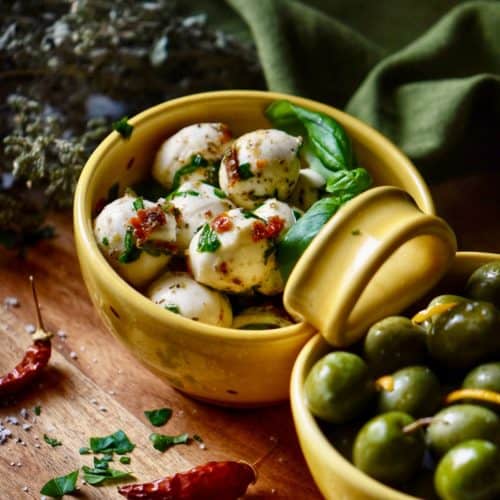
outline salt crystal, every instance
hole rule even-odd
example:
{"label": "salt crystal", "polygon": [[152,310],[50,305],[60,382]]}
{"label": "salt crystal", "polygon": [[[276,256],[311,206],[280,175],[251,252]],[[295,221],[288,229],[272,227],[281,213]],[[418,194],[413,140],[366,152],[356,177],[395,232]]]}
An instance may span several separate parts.
{"label": "salt crystal", "polygon": [[23,430],[28,431],[31,429],[32,425],[30,424],[23,424],[22,426]]}
{"label": "salt crystal", "polygon": [[6,296],[3,303],[6,308],[15,307],[19,307],[20,304],[18,298],[14,296]]}
{"label": "salt crystal", "polygon": [[28,486],[25,486],[21,489],[25,492],[28,492]]}
{"label": "salt crystal", "polygon": [[17,462],[16,465],[17,467],[21,467],[22,465],[22,463],[21,462]]}
{"label": "salt crystal", "polygon": [[30,334],[31,334],[35,333],[36,329],[35,325],[33,324],[26,324],[24,327],[25,331]]}
{"label": "salt crystal", "polygon": [[15,462],[10,462],[10,466],[15,466],[16,465]]}
{"label": "salt crystal", "polygon": [[98,404],[98,401],[94,398],[93,397],[90,401],[91,404],[96,405]]}
{"label": "salt crystal", "polygon": [[77,359],[78,356],[76,352],[72,351],[70,353],[70,357],[73,359]]}
{"label": "salt crystal", "polygon": [[25,419],[28,419],[29,415],[28,410],[26,408],[22,408],[20,411],[20,415]]}
{"label": "salt crystal", "polygon": [[19,425],[19,421],[16,417],[12,416],[7,416],[6,418],[6,422],[15,425]]}
{"label": "salt crystal", "polygon": [[60,329],[56,332],[56,333],[58,337],[62,339],[66,339],[67,338],[67,334],[64,330]]}
{"label": "salt crystal", "polygon": [[103,412],[107,412],[108,411],[106,407],[102,406],[100,406],[99,409],[99,411]]}
{"label": "salt crystal", "polygon": [[113,390],[111,390],[107,392],[111,395],[115,395],[117,393]]}
{"label": "salt crystal", "polygon": [[42,446],[38,443],[35,443],[34,447],[35,445],[35,448],[39,448]]}

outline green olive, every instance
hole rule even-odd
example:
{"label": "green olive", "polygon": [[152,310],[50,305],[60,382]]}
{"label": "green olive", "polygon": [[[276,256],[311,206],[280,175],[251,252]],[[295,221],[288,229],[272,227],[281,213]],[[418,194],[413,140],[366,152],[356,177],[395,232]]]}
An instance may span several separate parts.
{"label": "green olive", "polygon": [[480,406],[468,404],[460,404],[451,406],[442,410],[434,416],[433,420],[427,429],[426,438],[429,447],[435,455],[440,456],[444,455],[449,449],[462,442],[472,439],[485,439],[496,443],[500,443],[500,418],[492,411],[486,408]]}
{"label": "green olive", "polygon": [[500,261],[496,261],[484,265],[477,269],[470,277],[466,286],[466,295],[476,300],[487,301],[493,303],[496,307],[500,308]]}
{"label": "green olive", "polygon": [[451,309],[436,316],[432,321],[427,334],[427,345],[430,353],[433,358],[443,364],[450,367],[464,368],[472,366],[487,357],[500,350],[500,313],[490,302],[462,302]]}
{"label": "green olive", "polygon": [[[500,362],[493,362],[480,365],[468,373],[463,382],[462,387],[468,389],[480,389],[489,390],[497,392],[500,392]],[[474,403],[487,407],[495,411],[500,411],[500,405],[486,402],[474,401]]]}
{"label": "green olive", "polygon": [[343,423],[356,418],[368,407],[374,395],[374,386],[370,378],[367,364],[358,356],[349,352],[337,351],[326,355],[315,364],[307,376],[305,383],[305,392],[309,408],[313,415],[332,423]]}
{"label": "green olive", "polygon": [[[456,303],[460,303],[468,301],[465,297],[449,294],[444,294],[434,297],[429,303],[427,307],[428,308],[439,305],[444,304]],[[428,330],[432,322],[433,318],[435,318],[439,315],[435,315],[421,323],[421,327],[422,327],[426,330]]]}
{"label": "green olive", "polygon": [[434,480],[435,488],[441,499],[446,500],[498,500],[500,496],[500,449],[494,444],[485,440],[477,439],[463,442],[452,448],[441,460],[436,468]]}
{"label": "green olive", "polygon": [[408,480],[413,477],[421,466],[425,448],[423,433],[420,429],[416,429],[411,432],[406,432],[402,429],[415,421],[411,416],[402,412],[388,412],[372,419],[363,426],[355,440],[353,452],[353,461],[355,466],[374,478],[387,483],[400,483]]}
{"label": "green olive", "polygon": [[441,404],[441,390],[439,381],[432,371],[428,368],[424,366],[413,366],[396,371],[392,376],[393,384],[392,390],[381,389],[379,393],[378,408],[380,413],[391,411],[399,411],[407,413],[415,418],[423,417],[433,415],[439,408]]}
{"label": "green olive", "polygon": [[412,323],[408,318],[399,316],[390,316],[376,323],[369,329],[364,342],[364,356],[372,371],[377,375],[387,373],[391,373],[406,366],[424,363],[427,355],[427,349],[425,343],[425,331],[419,326]]}

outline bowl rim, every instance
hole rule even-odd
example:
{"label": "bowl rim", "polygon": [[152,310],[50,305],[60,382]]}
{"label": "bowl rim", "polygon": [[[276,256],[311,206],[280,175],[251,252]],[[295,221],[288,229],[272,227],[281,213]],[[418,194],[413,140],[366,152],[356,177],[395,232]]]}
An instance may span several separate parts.
{"label": "bowl rim", "polygon": [[[344,478],[349,478],[349,483],[355,483],[361,490],[372,498],[376,497],[386,500],[418,500],[418,498],[384,484],[369,476],[356,467],[333,446],[322,431],[314,417],[307,407],[304,391],[304,383],[306,376],[306,364],[310,364],[310,357],[320,349],[334,349],[328,345],[325,339],[318,333],[311,338],[302,349],[297,358],[293,368],[290,380],[290,401],[295,428],[299,436],[301,451],[304,452],[300,434],[306,434],[309,441],[313,440],[317,453],[321,455],[324,462],[334,466],[337,473]],[[477,267],[489,261],[500,261],[500,254],[488,252],[468,251],[458,251],[454,261],[460,265],[473,263]]]}
{"label": "bowl rim", "polygon": [[[118,132],[112,131],[96,148],[86,162],[79,179],[75,193],[73,210],[75,235],[81,241],[87,263],[94,273],[98,271],[114,295],[126,300],[129,304],[133,303],[150,317],[162,324],[168,320],[172,328],[178,328],[184,331],[188,329],[195,335],[202,337],[208,336],[228,341],[263,342],[273,341],[304,333],[310,335],[315,330],[302,322],[276,329],[262,330],[245,330],[243,336],[241,330],[197,322],[160,308],[127,282],[115,271],[102,254],[95,240],[92,224],[92,207],[90,202],[91,192],[88,188],[92,187],[100,161],[111,150],[118,146],[123,139]],[[172,99],[146,109],[128,120],[130,124],[136,127],[160,114],[166,113],[170,109],[199,102],[224,101],[247,99],[274,101],[284,99],[305,107],[311,107],[335,118],[339,117],[348,127],[355,128],[359,134],[366,142],[376,143],[396,161],[404,167],[406,173],[417,189],[422,199],[423,211],[434,215],[435,209],[430,191],[422,176],[408,158],[391,142],[380,133],[356,118],[328,105],[312,100],[278,92],[243,90],[205,92]]]}

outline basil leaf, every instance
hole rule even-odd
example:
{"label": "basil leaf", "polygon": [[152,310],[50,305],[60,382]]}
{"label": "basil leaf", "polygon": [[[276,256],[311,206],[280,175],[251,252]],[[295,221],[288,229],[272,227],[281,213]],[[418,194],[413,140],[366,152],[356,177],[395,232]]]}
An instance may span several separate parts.
{"label": "basil leaf", "polygon": [[125,235],[124,240],[124,250],[118,258],[119,262],[124,263],[128,263],[132,262],[136,260],[140,257],[141,251],[140,249],[136,247],[132,228],[128,228]]}
{"label": "basil leaf", "polygon": [[44,441],[48,444],[53,447],[61,446],[62,444],[62,442],[54,438],[50,438],[47,434],[44,434],[43,437]]}
{"label": "basil leaf", "polygon": [[214,253],[221,245],[220,241],[215,233],[208,224],[205,224],[201,231],[197,249],[200,252],[209,252]]}
{"label": "basil leaf", "polygon": [[290,228],[278,244],[276,256],[282,278],[286,281],[297,261],[323,226],[341,206],[342,202],[338,197],[327,197],[321,199],[314,203],[304,215],[294,224]]}
{"label": "basil leaf", "polygon": [[172,191],[176,191],[181,184],[181,180],[183,176],[191,173],[202,167],[206,167],[209,166],[208,161],[200,155],[198,154],[192,157],[190,163],[180,168],[174,175],[173,183],[172,187]]}
{"label": "basil leaf", "polygon": [[153,433],[148,437],[152,443],[154,448],[162,452],[175,445],[182,444],[187,444],[189,441],[189,435],[186,433],[175,436]]}
{"label": "basil leaf", "polygon": [[364,168],[356,168],[351,170],[345,170],[332,173],[326,184],[326,191],[341,198],[350,197],[350,199],[370,187],[372,181],[370,176]]}
{"label": "basil leaf", "polygon": [[[145,415],[153,426],[162,426],[168,422],[172,415],[172,409],[166,407],[154,410],[144,411]],[[169,307],[167,305],[165,308]],[[178,306],[173,306],[176,307]]]}
{"label": "basil leaf", "polygon": [[101,470],[105,470],[109,469],[109,461],[112,461],[112,457],[108,455],[105,455],[105,456],[101,458],[97,457],[94,457],[94,468],[97,469]]}
{"label": "basil leaf", "polygon": [[219,198],[223,199],[227,198],[227,196],[223,190],[217,187],[214,187],[213,191],[215,196],[216,196]]}
{"label": "basil leaf", "polygon": [[252,178],[254,175],[251,170],[251,166],[250,163],[244,163],[237,166],[239,178],[245,180]]}
{"label": "basil leaf", "polygon": [[84,455],[92,453],[91,452],[90,448],[86,447],[80,447],[79,452],[80,455]]}
{"label": "basil leaf", "polygon": [[76,489],[76,484],[79,473],[78,469],[64,476],[57,477],[50,480],[41,488],[40,493],[41,494],[56,498],[61,497],[66,494],[74,492]]}
{"label": "basil leaf", "polygon": [[90,437],[90,448],[94,453],[115,452],[119,455],[130,452],[136,447],[131,442],[127,436],[121,429],[116,432],[108,436],[100,437]]}
{"label": "basil leaf", "polygon": [[130,464],[131,460],[130,457],[126,456],[121,456],[119,460],[120,463],[125,464]]}
{"label": "basil leaf", "polygon": [[114,130],[118,132],[123,138],[127,139],[131,136],[134,127],[130,124],[128,122],[128,117],[123,117],[119,120],[112,123],[113,130]]}
{"label": "basil leaf", "polygon": [[301,135],[308,138],[308,143],[314,153],[321,161],[324,167],[332,171],[347,169],[353,167],[353,152],[350,140],[342,126],[336,120],[325,114],[318,112],[313,112],[284,100],[273,102],[266,110],[265,113],[267,117],[275,127],[296,134],[301,129]]}
{"label": "basil leaf", "polygon": [[133,476],[130,472],[117,470],[109,468],[104,470],[97,468],[91,468],[87,466],[83,466],[82,469],[84,472],[83,479],[89,484],[95,486],[99,485],[105,482],[105,481],[114,480],[133,479]]}
{"label": "basil leaf", "polygon": [[142,197],[139,197],[133,201],[133,207],[135,211],[139,210],[140,209],[144,209],[144,202]]}

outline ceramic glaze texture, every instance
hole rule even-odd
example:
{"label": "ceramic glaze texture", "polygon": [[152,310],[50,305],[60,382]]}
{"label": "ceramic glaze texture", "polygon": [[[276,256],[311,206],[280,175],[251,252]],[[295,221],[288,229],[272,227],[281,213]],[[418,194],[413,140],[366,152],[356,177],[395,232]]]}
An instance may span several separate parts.
{"label": "ceramic glaze texture", "polygon": [[253,130],[271,127],[263,114],[267,106],[278,99],[287,99],[298,105],[330,115],[342,124],[351,138],[359,161],[370,173],[377,185],[393,185],[408,191],[423,212],[433,214],[434,206],[426,185],[410,161],[388,141],[375,131],[357,120],[333,108],[308,100],[276,93],[245,91],[229,91],[200,94],[173,100],[147,110],[130,120],[135,129],[127,141],[114,132],[105,139],[90,158],[81,176],[75,197],[74,216],[76,245],[83,276],[91,297],[105,324],[147,367],[166,379],[170,384],[195,397],[224,405],[243,406],[271,404],[288,398],[290,373],[300,350],[315,331],[315,327],[301,323],[274,330],[244,331],[207,325],[184,318],[158,307],[118,276],[99,251],[92,229],[92,212],[98,201],[106,196],[109,188],[118,181],[121,190],[146,177],[152,166],[156,151],[164,140],[185,126],[201,122],[226,122],[236,137]]}

